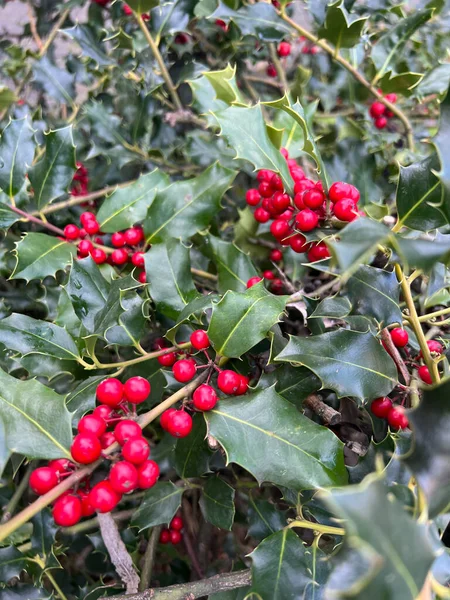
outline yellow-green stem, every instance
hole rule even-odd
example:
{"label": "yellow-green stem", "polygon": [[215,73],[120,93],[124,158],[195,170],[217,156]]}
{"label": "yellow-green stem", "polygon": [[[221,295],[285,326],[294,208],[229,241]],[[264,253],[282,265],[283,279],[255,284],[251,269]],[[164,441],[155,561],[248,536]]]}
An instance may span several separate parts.
{"label": "yellow-green stem", "polygon": [[38,555],[31,560],[37,564],[38,564],[41,569],[45,571],[45,575],[51,583],[54,589],[60,598],[62,600],[67,600],[67,598],[63,592],[54,578],[50,570],[45,570],[45,563]]}
{"label": "yellow-green stem", "polygon": [[[446,308],[438,311],[437,311],[418,317],[419,322],[427,322],[432,320],[438,317],[450,314],[450,308]],[[438,322],[437,324],[438,326],[442,323]]]}
{"label": "yellow-green stem", "polygon": [[269,50],[271,59],[275,67],[284,91],[288,92],[289,88],[285,72],[283,65],[278,56],[276,45],[273,43],[269,43]]}
{"label": "yellow-green stem", "polygon": [[301,528],[313,530],[318,532],[322,534],[339,535],[345,535],[345,529],[336,527],[323,525],[319,523],[314,523],[310,521],[297,519],[288,524],[288,528]]}
{"label": "yellow-green stem", "polygon": [[166,348],[146,354],[130,360],[126,361],[111,363],[101,363],[95,358],[97,357],[92,357],[94,362],[93,366],[89,366],[90,369],[100,369],[119,368],[123,368],[143,362],[161,356],[175,352],[181,349],[186,349],[191,347],[191,342],[186,342],[174,347]]}

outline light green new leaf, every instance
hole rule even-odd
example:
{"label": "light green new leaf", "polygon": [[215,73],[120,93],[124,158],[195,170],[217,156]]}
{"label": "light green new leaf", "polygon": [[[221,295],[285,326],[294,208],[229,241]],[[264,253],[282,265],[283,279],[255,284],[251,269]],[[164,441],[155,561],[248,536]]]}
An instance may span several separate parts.
{"label": "light green new leaf", "polygon": [[206,71],[203,73],[206,78],[211,84],[215,91],[217,99],[224,102],[229,105],[237,102],[246,104],[245,103],[240,92],[235,79],[236,73],[236,66],[232,67],[229,63],[225,69],[216,71]]}
{"label": "light green new leaf", "polygon": [[29,170],[29,177],[34,193],[34,199],[39,209],[43,208],[46,205],[67,192],[76,170],[75,147],[73,142],[72,129],[72,125],[64,128],[55,130],[45,134],[45,153],[42,159],[31,168]]}
{"label": "light green new leaf", "polygon": [[18,120],[11,120],[4,129],[0,141],[0,189],[10,198],[15,196],[22,188],[25,181],[25,176],[32,163],[34,155],[36,143],[34,137],[34,131],[31,126],[28,117]]}
{"label": "light green new leaf", "polygon": [[17,261],[10,279],[24,279],[28,281],[35,279],[42,279],[48,276],[54,276],[57,271],[65,269],[71,262],[72,258],[76,253],[76,246],[52,236],[45,234],[31,232],[25,235],[22,239],[16,246],[16,253]]}
{"label": "light green new leaf", "polygon": [[231,530],[233,524],[235,512],[234,500],[235,490],[224,481],[218,477],[210,477],[204,485],[202,495],[200,501],[200,506],[205,520],[210,523],[215,527],[227,530]]}
{"label": "light green new leaf", "polygon": [[338,0],[327,7],[325,21],[319,32],[319,36],[329,41],[338,48],[351,48],[359,43],[361,38],[362,32],[368,17],[356,18],[352,18],[346,9],[344,4],[344,0]]}
{"label": "light green new leaf", "polygon": [[228,357],[239,357],[263,339],[274,324],[278,322],[286,303],[286,297],[273,295],[266,290],[261,282],[242,293],[228,291],[218,303],[213,306],[213,312],[208,330],[208,334],[217,354]]}
{"label": "light green new leaf", "polygon": [[323,388],[334,390],[339,397],[350,396],[361,400],[371,399],[389,394],[397,383],[397,369],[391,358],[373,334],[340,329],[319,335],[307,337],[290,337],[289,343],[275,359],[277,361],[294,363],[309,368],[322,380]]}
{"label": "light green new leaf", "polygon": [[0,110],[7,110],[13,103],[17,101],[17,98],[14,91],[5,86],[0,85]]}
{"label": "light green new leaf", "polygon": [[158,190],[161,190],[169,185],[169,180],[166,174],[156,169],[150,173],[143,175],[135,182],[129,185],[119,188],[104,200],[97,214],[97,219],[103,232],[110,233],[126,229],[142,221],[146,218],[148,210],[155,197]]}
{"label": "light green new leaf", "polygon": [[171,520],[179,508],[181,503],[181,498],[185,488],[180,486],[176,487],[173,483],[169,482],[159,482],[152,488],[147,491],[138,509],[134,514],[132,520],[132,524],[138,527],[140,531],[161,524],[169,524]]}
{"label": "light green new leaf", "polygon": [[220,401],[213,410],[205,413],[209,433],[216,438],[225,450],[228,462],[238,464],[253,474],[260,483],[267,482],[297,490],[334,485],[343,485],[348,481],[343,456],[343,443],[329,430],[316,424],[301,414],[294,405],[280,397],[273,387],[229,401]]}
{"label": "light green new leaf", "polygon": [[147,13],[155,7],[159,5],[159,0],[127,0],[127,3],[136,13],[141,14]]}
{"label": "light green new leaf", "polygon": [[212,235],[208,237],[208,243],[211,250],[211,257],[217,269],[218,279],[218,288],[220,293],[224,293],[228,290],[241,291],[245,291],[247,281],[258,273],[249,256],[232,243],[220,239]]}

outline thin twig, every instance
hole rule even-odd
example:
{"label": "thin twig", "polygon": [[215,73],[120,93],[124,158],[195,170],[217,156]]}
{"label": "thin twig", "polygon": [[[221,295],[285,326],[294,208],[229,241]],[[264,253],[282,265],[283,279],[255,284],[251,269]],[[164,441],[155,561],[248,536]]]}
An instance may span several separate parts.
{"label": "thin twig", "polygon": [[[201,580],[204,576],[199,561],[191,540],[189,528],[185,527],[183,539],[186,549],[195,571]],[[186,498],[183,498],[182,506],[183,510],[183,516],[186,523],[188,520],[188,516],[189,512],[185,505],[189,502]]]}
{"label": "thin twig", "polygon": [[10,209],[17,214],[27,221],[34,223],[55,233],[59,236],[65,236],[64,231],[48,222],[38,218],[14,206],[10,205],[9,206]]}
{"label": "thin twig", "polygon": [[275,67],[282,86],[283,90],[287,92],[289,88],[284,68],[279,58],[277,53],[277,49],[274,43],[269,43],[269,50],[271,59]]}
{"label": "thin twig", "polygon": [[396,365],[398,370],[401,374],[403,378],[405,385],[409,386],[411,378],[408,370],[397,348],[394,344],[391,336],[388,329],[384,328],[381,332],[381,337],[387,351],[394,361]]}
{"label": "thin twig", "polygon": [[42,40],[39,35],[37,30],[36,21],[34,10],[32,3],[28,0],[27,5],[27,12],[32,36],[39,50],[42,50],[43,44]]}
{"label": "thin twig", "polygon": [[161,530],[161,526],[156,526],[151,529],[145,553],[141,571],[141,576],[139,586],[139,591],[144,591],[150,586],[156,550]]}
{"label": "thin twig", "polygon": [[28,466],[24,474],[22,479],[18,485],[13,495],[5,507],[0,523],[5,523],[10,519],[28,486],[29,479],[32,472],[35,467],[35,463],[33,460]]}

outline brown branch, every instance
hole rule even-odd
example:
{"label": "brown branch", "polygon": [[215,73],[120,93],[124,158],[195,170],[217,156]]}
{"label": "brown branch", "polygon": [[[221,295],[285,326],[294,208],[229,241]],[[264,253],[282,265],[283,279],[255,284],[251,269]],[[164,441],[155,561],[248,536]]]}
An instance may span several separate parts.
{"label": "brown branch", "polygon": [[381,337],[387,351],[390,355],[394,361],[396,365],[398,370],[402,376],[405,383],[405,385],[409,386],[411,378],[408,370],[397,348],[394,344],[388,329],[384,328],[381,332]]}
{"label": "brown branch", "polygon": [[26,220],[30,222],[34,223],[55,233],[59,236],[65,236],[64,231],[61,229],[30,214],[12,205],[7,205],[12,211],[21,216]]}
{"label": "brown branch", "polygon": [[[204,577],[197,555],[193,546],[190,534],[189,527],[185,527],[183,536],[183,540],[188,554],[193,566],[195,571],[200,578]],[[183,512],[183,516],[185,523],[188,523],[190,511],[189,512],[188,501],[186,498],[183,498],[182,506]]]}
{"label": "brown branch", "polygon": [[161,530],[162,526],[155,526],[150,532],[148,542],[145,553],[141,571],[141,576],[139,586],[139,591],[144,591],[150,586],[155,556]]}
{"label": "brown branch", "polygon": [[319,396],[315,394],[310,394],[303,402],[303,407],[308,408],[316,414],[324,421],[325,425],[330,425],[332,426],[338,424],[341,420],[341,414],[337,411],[323,402]]}
{"label": "brown branch", "polygon": [[33,38],[39,50],[42,50],[43,44],[42,40],[39,35],[37,29],[36,24],[36,20],[32,3],[29,0],[27,3],[27,12],[29,20],[30,28]]}

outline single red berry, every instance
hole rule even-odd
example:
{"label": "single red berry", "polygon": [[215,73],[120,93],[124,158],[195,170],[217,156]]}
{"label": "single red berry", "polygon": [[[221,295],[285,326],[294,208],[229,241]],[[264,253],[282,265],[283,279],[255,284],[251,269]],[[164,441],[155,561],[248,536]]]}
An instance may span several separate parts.
{"label": "single red berry", "polygon": [[117,265],[122,265],[128,262],[129,255],[128,254],[127,250],[123,248],[119,248],[115,250],[114,250],[111,255],[111,262]]}
{"label": "single red berry", "polygon": [[106,262],[107,260],[107,256],[105,252],[102,249],[98,248],[93,248],[90,252],[90,254],[92,258],[96,264],[102,264]]}
{"label": "single red berry", "polygon": [[146,460],[145,462],[140,465],[137,469],[138,473],[138,487],[142,489],[148,489],[154,486],[159,478],[160,472],[158,464],[154,461],[150,460]]}
{"label": "single red berry", "polygon": [[272,177],[274,173],[273,171],[267,169],[263,169],[259,171],[258,170],[257,178],[258,182],[266,181],[269,182]]}
{"label": "single red berry", "polygon": [[380,130],[385,128],[387,126],[388,122],[387,118],[383,116],[382,117],[378,117],[374,122],[375,127]]}
{"label": "single red berry", "polygon": [[120,494],[114,490],[109,481],[105,480],[98,483],[93,487],[89,494],[89,500],[92,507],[97,511],[101,513],[109,512],[115,508],[121,499],[121,494]]}
{"label": "single red berry", "polygon": [[274,65],[273,64],[269,64],[267,67],[266,72],[267,76],[270,77],[274,78],[277,77],[278,74],[276,69]]}
{"label": "single red berry", "polygon": [[160,543],[164,544],[168,544],[170,541],[170,533],[169,529],[163,529],[160,534],[159,541]]}
{"label": "single red berry", "polygon": [[138,280],[141,284],[145,284],[147,281],[146,273],[145,270],[144,270],[140,272],[138,276]]}
{"label": "single red berry", "polygon": [[126,242],[124,234],[120,232],[116,232],[112,234],[111,238],[111,242],[114,247],[119,248],[125,246]]}
{"label": "single red berry", "polygon": [[433,383],[431,375],[429,369],[426,365],[422,365],[424,366],[420,366],[418,370],[418,374],[421,380],[427,384],[431,385]]}
{"label": "single red berry", "polygon": [[240,376],[239,374],[231,370],[224,370],[219,373],[217,381],[217,385],[219,389],[224,393],[228,395],[234,395],[238,390],[241,383]]}
{"label": "single red berry", "polygon": [[122,446],[129,440],[143,437],[142,436],[142,430],[138,423],[129,419],[125,419],[116,424],[114,430],[114,434],[116,441]]}
{"label": "single red berry", "polygon": [[249,189],[246,193],[246,200],[247,204],[251,206],[255,206],[258,205],[261,200],[261,197],[258,190],[251,188],[253,189]]}
{"label": "single red berry", "polygon": [[428,348],[430,352],[430,353],[440,355],[444,352],[444,347],[439,341],[435,340],[428,340],[427,343]]}
{"label": "single red berry", "polygon": [[113,432],[105,432],[99,439],[102,449],[105,449],[112,445],[112,444],[116,442],[116,440],[115,436]]}
{"label": "single red berry", "polygon": [[123,399],[123,385],[118,379],[114,378],[107,378],[100,383],[97,387],[96,393],[98,401],[111,407],[117,407]]}
{"label": "single red berry", "polygon": [[180,33],[176,35],[175,40],[174,40],[176,44],[182,45],[186,45],[188,43],[189,39],[187,35],[183,33]]}
{"label": "single red berry", "polygon": [[191,359],[183,359],[178,361],[173,365],[172,370],[173,374],[176,380],[182,383],[189,382],[195,376],[196,372],[196,363]]}
{"label": "single red berry", "polygon": [[121,494],[128,493],[135,490],[138,486],[138,475],[136,467],[125,459],[116,463],[111,467],[109,475],[109,481],[113,490]]}
{"label": "single red berry", "polygon": [[296,234],[288,239],[291,247],[294,252],[298,253],[302,253],[306,252],[310,248],[310,244],[308,244],[305,237],[301,234]]}
{"label": "single red berry", "polygon": [[274,272],[270,270],[267,270],[263,272],[263,278],[269,280],[273,280],[275,277]]}
{"label": "single red berry", "polygon": [[369,112],[372,118],[376,119],[381,116],[385,114],[386,108],[386,107],[382,102],[376,101],[372,103],[370,107]]}
{"label": "single red berry", "polygon": [[94,414],[89,414],[91,415],[86,415],[80,419],[79,423],[77,428],[79,433],[85,434],[91,434],[97,437],[99,437],[105,433],[107,425],[104,419]]}
{"label": "single red berry", "polygon": [[243,395],[248,391],[249,384],[249,380],[248,376],[240,375],[240,382],[238,390],[234,394],[238,396]]}
{"label": "single red berry", "polygon": [[188,436],[192,429],[192,419],[190,415],[183,410],[177,410],[169,416],[168,421],[168,431],[172,436],[182,438]]}
{"label": "single red berry", "polygon": [[[288,161],[288,167],[289,165],[289,153],[287,149],[283,147],[280,150],[280,152],[284,158]],[[295,164],[296,166],[296,162],[293,158],[291,164]]]}
{"label": "single red berry", "polygon": [[349,222],[353,220],[358,217],[358,213],[356,205],[352,200],[348,198],[344,198],[336,202],[333,207],[334,213],[336,217],[340,220],[345,222]]}
{"label": "single red berry", "polygon": [[271,289],[272,293],[277,294],[282,294],[284,290],[284,284],[282,280],[278,278],[275,278],[271,283]]}
{"label": "single red berry", "polygon": [[203,350],[207,349],[210,345],[209,338],[207,334],[204,330],[197,330],[192,333],[190,337],[190,341],[193,347],[197,350]]}
{"label": "single red berry", "polygon": [[95,510],[93,506],[91,505],[88,492],[79,492],[80,502],[81,500],[81,505],[82,517],[87,517],[91,516],[95,514]]}
{"label": "single red berry", "polygon": [[144,377],[136,376],[127,380],[124,386],[124,393],[126,398],[130,403],[135,404],[139,404],[143,402],[147,399],[150,394],[151,390],[151,385]]}
{"label": "single red berry", "polygon": [[140,268],[144,267],[145,261],[144,257],[144,253],[140,252],[137,252],[132,255],[132,259],[131,260],[133,265]]}
{"label": "single red berry", "polygon": [[174,364],[177,360],[177,358],[176,353],[172,352],[167,354],[157,357],[158,363],[162,366],[166,367],[170,367],[174,365]]}
{"label": "single red berry", "polygon": [[207,384],[203,384],[196,389],[193,394],[193,404],[196,409],[203,411],[208,411],[212,409],[217,404],[218,398],[214,388]]}
{"label": "single red berry", "polygon": [[81,240],[79,244],[78,245],[78,252],[81,257],[86,257],[91,253],[94,248],[94,247],[91,241],[87,240]]}
{"label": "single red berry", "polygon": [[315,185],[313,181],[307,178],[304,178],[299,181],[296,182],[294,186],[294,192],[295,194],[304,192],[308,190],[316,188],[315,187]]}
{"label": "single red berry", "polygon": [[50,461],[47,466],[54,470],[58,476],[59,475],[73,469],[75,466],[70,460],[66,459],[56,459]]}
{"label": "single red berry", "polygon": [[82,516],[82,509],[81,500],[76,496],[71,494],[58,498],[55,502],[52,512],[53,518],[57,526],[66,527],[72,526],[79,522]]}
{"label": "single red berry", "polygon": [[99,439],[95,435],[86,433],[81,433],[76,435],[71,446],[71,454],[75,462],[83,464],[89,464],[95,461],[100,457],[102,449]]}
{"label": "single red berry", "polygon": [[357,188],[354,186],[345,182],[334,182],[330,188],[329,192],[329,196],[330,200],[334,203],[345,198],[349,198],[357,203],[360,197],[360,194]]}
{"label": "single red berry", "polygon": [[175,530],[170,530],[170,540],[173,545],[175,545],[181,542],[182,538],[182,534],[179,531]]}
{"label": "single red berry", "polygon": [[172,520],[169,525],[170,530],[180,531],[182,530],[184,526],[183,519],[178,516],[174,516]]}
{"label": "single red berry", "polygon": [[92,414],[106,421],[113,419],[116,414],[113,407],[103,404],[99,404],[94,410]]}
{"label": "single red berry", "polygon": [[168,425],[171,418],[171,415],[177,410],[174,408],[170,408],[165,411],[162,414],[160,418],[160,424],[163,430],[168,431]]}
{"label": "single red berry", "polygon": [[228,28],[227,24],[221,19],[216,19],[215,22],[215,24],[219,27],[225,32],[227,32]]}
{"label": "single red berry", "polygon": [[303,197],[303,202],[306,207],[312,209],[317,209],[322,206],[325,198],[324,194],[320,190],[316,189],[312,189],[304,192]]}
{"label": "single red berry", "polygon": [[123,7],[123,11],[126,16],[131,16],[133,13],[132,9],[126,4],[124,4]]}
{"label": "single red berry", "polygon": [[80,230],[76,225],[73,224],[69,224],[64,227],[64,234],[66,239],[71,240],[75,240],[79,238]]}
{"label": "single red berry", "polygon": [[393,343],[396,347],[401,348],[405,347],[408,344],[409,338],[407,331],[402,328],[398,327],[390,330],[390,335]]}
{"label": "single red berry", "polygon": [[94,213],[86,211],[80,215],[80,220],[81,224],[85,227],[88,222],[92,221],[96,221],[96,216]]}
{"label": "single red berry", "polygon": [[281,177],[276,173],[275,172],[270,180],[270,185],[274,191],[278,191],[283,192],[284,190],[284,186]]}
{"label": "single red berry", "polygon": [[141,228],[135,227],[133,227],[128,229],[124,232],[124,236],[127,244],[131,246],[134,246],[140,243],[143,239],[143,232]]}
{"label": "single red berry", "polygon": [[253,276],[255,277],[251,277],[247,282],[246,286],[248,289],[259,283],[263,280],[262,278],[258,276]]}
{"label": "single red berry", "polygon": [[255,220],[261,223],[266,223],[270,218],[270,213],[264,209],[260,207],[255,210],[254,215]]}
{"label": "single red berry", "polygon": [[98,223],[95,219],[92,219],[83,224],[86,231],[89,235],[94,235],[100,231],[100,227]]}
{"label": "single red berry", "polygon": [[371,412],[377,417],[382,418],[387,418],[388,414],[392,408],[392,402],[390,398],[386,397],[381,397],[374,400],[373,401],[370,407]]}
{"label": "single red berry", "polygon": [[290,43],[282,41],[279,45],[277,51],[279,56],[281,57],[285,57],[291,54],[291,47]]}
{"label": "single red berry", "polygon": [[274,250],[271,250],[269,257],[271,261],[276,262],[282,261],[283,255],[281,251],[277,249],[272,249]]}
{"label": "single red berry", "polygon": [[45,466],[36,469],[32,472],[29,480],[29,484],[31,488],[36,494],[41,495],[46,493],[55,487],[58,483],[58,476],[57,471],[49,466]]}
{"label": "single red berry", "polygon": [[294,167],[290,167],[290,173],[295,183],[295,184],[307,178],[303,170],[298,165]]}
{"label": "single red berry", "polygon": [[397,95],[394,93],[388,93],[390,94],[386,94],[385,99],[393,104],[395,104],[397,101]]}
{"label": "single red berry", "polygon": [[263,181],[259,184],[258,189],[258,191],[261,197],[266,198],[270,198],[273,194],[275,190],[274,190],[269,181]]}
{"label": "single red berry", "polygon": [[289,195],[285,193],[278,191],[273,195],[271,203],[273,210],[279,214],[288,209],[291,205],[291,201]]}
{"label": "single red berry", "polygon": [[122,451],[123,458],[130,462],[130,463],[138,465],[142,463],[147,460],[150,454],[150,448],[149,444],[145,438],[141,437],[128,440],[123,446]]}
{"label": "single red berry", "polygon": [[398,407],[392,407],[387,415],[387,420],[390,426],[396,429],[404,429],[408,427],[409,423],[408,419],[406,415],[402,409]]}
{"label": "single red berry", "polygon": [[270,230],[273,236],[277,239],[282,239],[289,235],[291,231],[289,224],[284,220],[278,219],[273,221],[270,227]]}
{"label": "single red berry", "polygon": [[328,248],[325,242],[321,242],[312,245],[308,251],[307,256],[309,262],[314,262],[325,259],[330,257],[330,253]]}
{"label": "single red berry", "polygon": [[319,222],[319,218],[316,213],[309,209],[304,209],[299,212],[296,217],[296,225],[298,229],[303,232],[307,232],[312,230],[317,226]]}

